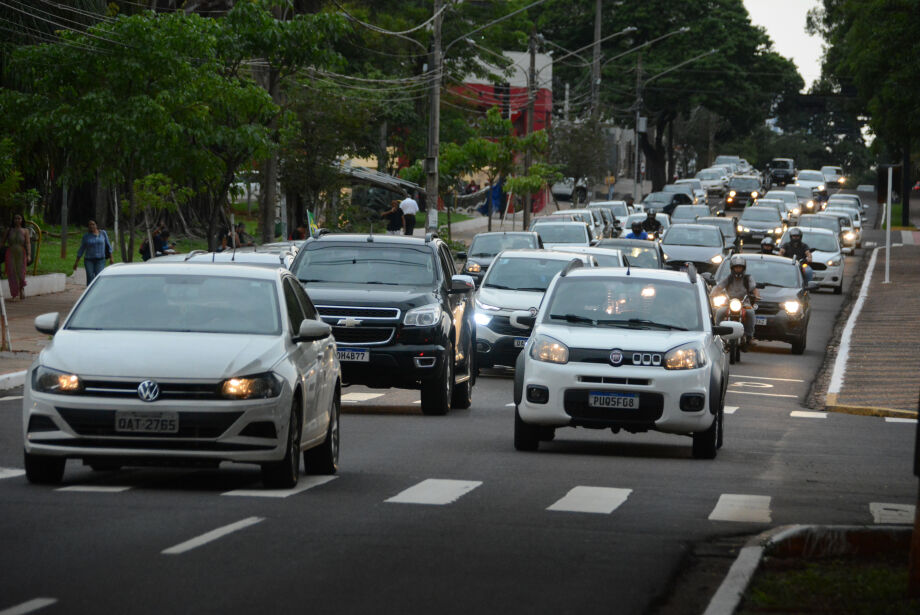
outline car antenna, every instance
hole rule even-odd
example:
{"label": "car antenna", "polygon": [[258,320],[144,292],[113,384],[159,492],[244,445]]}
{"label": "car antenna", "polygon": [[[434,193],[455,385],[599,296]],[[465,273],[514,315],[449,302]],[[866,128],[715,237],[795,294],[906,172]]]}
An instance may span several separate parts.
{"label": "car antenna", "polygon": [[631,267],[629,259],[624,256],[623,259],[626,264],[626,275],[630,277],[631,273],[630,267]]}
{"label": "car antenna", "polygon": [[371,244],[374,240],[373,237],[373,224],[371,224],[369,234],[366,241]]}

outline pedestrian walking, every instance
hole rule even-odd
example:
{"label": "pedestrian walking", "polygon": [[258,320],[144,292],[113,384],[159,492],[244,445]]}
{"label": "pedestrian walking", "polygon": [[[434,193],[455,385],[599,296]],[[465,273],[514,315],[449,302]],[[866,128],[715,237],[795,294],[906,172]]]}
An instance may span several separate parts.
{"label": "pedestrian walking", "polygon": [[73,267],[75,273],[80,259],[83,256],[86,275],[86,284],[89,285],[104,267],[106,259],[113,265],[113,251],[111,243],[105,230],[100,230],[94,220],[89,220],[87,232],[83,234]]}
{"label": "pedestrian walking", "polygon": [[399,205],[400,210],[402,211],[404,234],[407,235],[413,235],[416,221],[416,214],[419,210],[418,202],[411,196],[407,196]]}
{"label": "pedestrian walking", "polygon": [[4,259],[10,292],[13,299],[18,296],[20,300],[24,300],[24,288],[26,284],[26,267],[31,258],[31,244],[29,232],[23,226],[23,217],[19,214],[15,214],[12,219],[11,224],[4,237],[2,246],[5,251]]}
{"label": "pedestrian walking", "polygon": [[391,208],[380,215],[387,219],[387,234],[392,235],[397,235],[402,234],[403,214],[400,208],[400,200],[393,200],[391,203]]}

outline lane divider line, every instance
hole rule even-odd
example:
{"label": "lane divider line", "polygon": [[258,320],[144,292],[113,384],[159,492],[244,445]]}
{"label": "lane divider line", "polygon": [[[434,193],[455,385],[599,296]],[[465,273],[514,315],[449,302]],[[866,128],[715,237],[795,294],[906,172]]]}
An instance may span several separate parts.
{"label": "lane divider line", "polygon": [[886,417],[884,421],[891,423],[903,423],[916,424],[918,419],[908,418]]}
{"label": "lane divider line", "polygon": [[723,410],[725,415],[726,414],[733,414],[737,411],[739,407],[737,406],[732,406],[726,405]]}
{"label": "lane divider line", "polygon": [[732,389],[728,389],[727,393],[740,394],[754,395],[771,397],[788,398],[797,398],[797,395],[785,394],[776,394],[762,393],[747,391],[741,391]]}
{"label": "lane divider line", "polygon": [[184,553],[216,540],[227,535],[259,523],[265,519],[261,517],[249,517],[247,518],[211,531],[189,540],[163,550],[161,553],[165,555],[176,555]]}
{"label": "lane divider line", "polygon": [[286,498],[332,481],[339,477],[336,476],[317,476],[311,477],[301,478],[296,487],[289,489],[240,489],[228,491],[221,494],[223,496],[258,497],[277,498]]}
{"label": "lane divider line", "polygon": [[359,402],[372,400],[384,396],[384,393],[374,393],[352,392],[342,394],[341,401],[350,402]]}
{"label": "lane divider line", "polygon": [[730,374],[731,379],[732,378],[748,379],[767,380],[774,381],[791,382],[802,383],[806,381],[799,379],[776,378],[770,377],[763,377],[747,375],[737,374]]}
{"label": "lane divider line", "polygon": [[72,485],[55,489],[56,491],[69,492],[103,493],[114,493],[123,492],[132,488],[129,486],[118,486],[96,485]]}
{"label": "lane divider line", "polygon": [[602,514],[610,514],[625,502],[633,489],[580,486],[575,486],[564,496],[546,509],[550,511],[557,511]]}
{"label": "lane divider line", "polygon": [[27,614],[56,603],[58,599],[52,598],[36,598],[28,601],[1,611],[0,610],[0,615],[25,615]]}
{"label": "lane divider line", "polygon": [[771,513],[770,509],[771,497],[767,496],[740,494],[722,494],[708,519],[715,521],[722,521],[756,523],[771,523]]}
{"label": "lane divider line", "polygon": [[431,505],[446,505],[452,503],[481,485],[482,481],[471,481],[440,479],[427,479],[415,485],[386,500],[386,502]]}
{"label": "lane divider line", "polygon": [[0,402],[7,401],[12,401],[19,400],[23,399],[23,396],[19,395],[20,396],[12,396],[0,397]]}
{"label": "lane divider line", "polygon": [[25,471],[20,469],[10,468],[6,468],[0,467],[0,479],[14,478],[25,475]]}

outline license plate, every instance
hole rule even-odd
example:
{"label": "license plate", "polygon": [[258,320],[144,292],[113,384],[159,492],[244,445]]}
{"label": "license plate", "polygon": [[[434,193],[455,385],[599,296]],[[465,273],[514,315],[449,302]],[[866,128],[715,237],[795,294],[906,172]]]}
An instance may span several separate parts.
{"label": "license plate", "polygon": [[590,407],[621,409],[639,409],[639,395],[627,393],[593,392],[589,392],[589,398],[588,402]]}
{"label": "license plate", "polygon": [[767,321],[766,317],[755,317],[755,325],[766,325]]}
{"label": "license plate", "polygon": [[517,348],[523,348],[526,344],[528,338],[524,337],[518,337],[514,338],[514,347]]}
{"label": "license plate", "polygon": [[369,349],[353,348],[355,349],[337,349],[337,356],[339,361],[354,362],[369,362]]}
{"label": "license plate", "polygon": [[177,412],[148,412],[116,411],[115,416],[115,430],[119,432],[142,433],[177,433],[179,429],[179,421]]}
{"label": "license plate", "polygon": [[764,235],[761,233],[753,233],[752,235],[752,239],[763,239]]}

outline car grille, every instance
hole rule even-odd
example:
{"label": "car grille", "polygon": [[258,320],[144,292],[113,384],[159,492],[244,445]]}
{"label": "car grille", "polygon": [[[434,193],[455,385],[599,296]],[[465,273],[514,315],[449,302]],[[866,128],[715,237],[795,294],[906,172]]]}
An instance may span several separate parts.
{"label": "car grille", "polygon": [[581,423],[599,426],[610,424],[639,423],[648,423],[653,422],[661,417],[663,410],[663,395],[656,393],[639,392],[639,409],[635,410],[612,409],[606,408],[592,408],[588,404],[589,389],[569,389],[564,392],[564,410],[574,420]]}
{"label": "car grille", "polygon": [[[188,412],[184,411],[179,413],[179,431],[175,433],[145,433],[144,438],[201,438],[210,439],[220,437],[244,413],[240,412]],[[82,436],[113,436],[126,437],[129,433],[115,431],[115,410],[93,410],[58,407],[56,409],[59,414],[76,433]],[[129,434],[136,438],[138,434]]]}
{"label": "car grille", "polygon": [[756,311],[756,315],[773,315],[777,314],[780,310],[779,304],[774,303],[758,302],[758,307]]}
{"label": "car grille", "polygon": [[507,316],[493,316],[487,327],[497,334],[524,337],[529,337],[532,330],[532,327],[525,329],[521,329],[513,326],[510,322],[510,318]]}
{"label": "car grille", "polygon": [[387,344],[392,338],[395,331],[395,327],[337,327],[333,326],[333,336],[338,344]]}
{"label": "car grille", "polygon": [[354,306],[335,306],[317,305],[316,309],[323,318],[341,317],[345,318],[350,317],[357,319],[399,319],[401,314],[400,308],[370,308]]}
{"label": "car grille", "polygon": [[[632,366],[663,367],[663,353],[657,352],[650,352],[638,350],[622,350],[623,358],[622,366]],[[595,349],[569,348],[569,358],[570,362],[576,362],[593,363],[611,365],[610,360],[610,354],[611,350]]]}
{"label": "car grille", "polygon": [[[157,380],[160,391],[159,399],[178,400],[198,400],[221,399],[219,382],[190,383],[164,382]],[[78,395],[98,397],[138,397],[138,387],[143,380],[118,381],[112,380],[85,380],[83,389]]]}
{"label": "car grille", "polygon": [[635,378],[607,377],[587,376],[578,376],[578,382],[597,384],[613,384],[639,386],[649,386],[651,382],[649,379]]}

